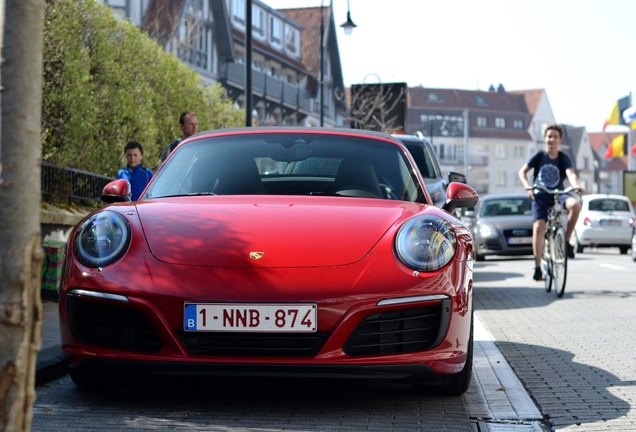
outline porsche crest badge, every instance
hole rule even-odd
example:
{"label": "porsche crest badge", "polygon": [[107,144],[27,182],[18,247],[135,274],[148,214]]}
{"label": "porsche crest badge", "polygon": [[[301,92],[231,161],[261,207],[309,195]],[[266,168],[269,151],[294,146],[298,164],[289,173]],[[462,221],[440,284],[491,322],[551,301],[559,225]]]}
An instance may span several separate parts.
{"label": "porsche crest badge", "polygon": [[264,256],[264,252],[260,251],[251,251],[249,255],[250,258],[256,260],[260,259]]}

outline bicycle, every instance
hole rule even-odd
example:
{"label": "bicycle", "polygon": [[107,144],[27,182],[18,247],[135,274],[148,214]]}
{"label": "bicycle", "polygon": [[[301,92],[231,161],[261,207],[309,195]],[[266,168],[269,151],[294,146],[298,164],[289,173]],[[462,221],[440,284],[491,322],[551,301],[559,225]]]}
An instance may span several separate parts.
{"label": "bicycle", "polygon": [[567,221],[567,211],[559,201],[559,196],[579,189],[571,186],[563,190],[555,189],[550,189],[539,185],[535,185],[527,190],[543,191],[552,195],[555,203],[549,207],[546,223],[546,228],[544,236],[544,242],[541,260],[541,267],[543,275],[546,292],[551,292],[552,286],[554,286],[556,296],[561,298],[564,294],[567,276],[567,255],[565,233],[565,228]]}

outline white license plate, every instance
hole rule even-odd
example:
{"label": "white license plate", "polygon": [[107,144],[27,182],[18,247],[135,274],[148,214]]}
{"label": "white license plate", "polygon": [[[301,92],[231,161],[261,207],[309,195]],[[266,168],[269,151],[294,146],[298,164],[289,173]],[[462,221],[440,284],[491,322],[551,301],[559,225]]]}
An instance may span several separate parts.
{"label": "white license plate", "polygon": [[603,226],[621,226],[621,220],[619,219],[600,219],[600,225]]}
{"label": "white license plate", "polygon": [[250,304],[238,303],[234,304],[222,303],[207,303],[203,304],[185,303],[184,308],[184,330],[189,331],[249,332],[317,332],[317,304]]}
{"label": "white license plate", "polygon": [[512,245],[527,244],[531,244],[532,242],[532,237],[511,237],[507,239],[508,243],[508,244]]}

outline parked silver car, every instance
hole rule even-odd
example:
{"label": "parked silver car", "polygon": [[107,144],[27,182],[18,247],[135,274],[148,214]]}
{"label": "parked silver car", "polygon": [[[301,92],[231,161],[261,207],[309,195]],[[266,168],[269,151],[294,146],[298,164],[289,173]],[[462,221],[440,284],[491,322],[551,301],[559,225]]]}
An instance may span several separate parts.
{"label": "parked silver car", "polygon": [[446,191],[447,187],[450,182],[459,182],[466,183],[466,178],[465,174],[452,171],[448,173],[448,178],[445,178],[440,168],[437,156],[430,142],[420,131],[413,135],[393,134],[393,136],[403,143],[413,158],[422,176],[434,204],[439,207],[443,206],[446,200]]}
{"label": "parked silver car", "polygon": [[527,194],[523,193],[515,194],[501,194],[484,196],[474,210],[467,210],[461,218],[471,230],[474,238],[474,255],[476,261],[483,261],[487,255],[532,255],[532,220],[531,201]]}
{"label": "parked silver car", "polygon": [[633,231],[636,219],[630,200],[626,196],[611,194],[591,194],[582,196],[582,208],[571,239],[571,243],[578,253],[582,253],[585,247],[618,247],[621,254],[626,254],[632,246]]}

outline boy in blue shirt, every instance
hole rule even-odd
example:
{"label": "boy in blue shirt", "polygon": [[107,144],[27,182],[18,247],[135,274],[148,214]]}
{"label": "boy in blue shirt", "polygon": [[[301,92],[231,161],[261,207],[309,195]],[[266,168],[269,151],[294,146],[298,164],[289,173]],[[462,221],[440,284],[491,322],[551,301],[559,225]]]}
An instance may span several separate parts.
{"label": "boy in blue shirt", "polygon": [[124,149],[124,153],[126,158],[127,164],[125,168],[118,171],[117,179],[125,179],[129,181],[131,185],[131,199],[134,201],[138,200],[141,194],[149,182],[153,175],[153,171],[145,167],[141,163],[143,156],[143,148],[141,144],[134,141],[132,141],[127,143]]}

